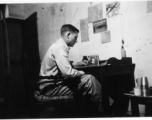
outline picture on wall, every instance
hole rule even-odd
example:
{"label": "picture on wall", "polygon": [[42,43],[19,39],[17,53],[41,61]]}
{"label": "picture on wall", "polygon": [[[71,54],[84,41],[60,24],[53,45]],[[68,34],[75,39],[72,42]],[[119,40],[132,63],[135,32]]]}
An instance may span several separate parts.
{"label": "picture on wall", "polygon": [[103,8],[102,3],[89,7],[88,8],[88,22],[90,23],[94,23],[92,22],[98,21],[103,19]]}
{"label": "picture on wall", "polygon": [[108,20],[104,19],[99,21],[93,22],[93,32],[96,33],[107,31],[107,21]]}
{"label": "picture on wall", "polygon": [[152,1],[147,1],[147,13],[148,13],[152,12]]}
{"label": "picture on wall", "polygon": [[88,64],[91,66],[95,65],[99,65],[99,55],[92,55],[88,56],[89,59]]}
{"label": "picture on wall", "polygon": [[81,41],[84,42],[89,41],[89,37],[88,24],[88,19],[86,18],[87,19],[82,19],[81,18],[80,23],[81,37]]}
{"label": "picture on wall", "polygon": [[106,7],[106,12],[107,18],[114,17],[112,16],[119,15],[120,9],[120,2],[112,2],[114,3],[107,4]]}
{"label": "picture on wall", "polygon": [[101,43],[103,44],[111,41],[111,36],[110,31],[105,31],[107,32],[102,32],[101,35]]}

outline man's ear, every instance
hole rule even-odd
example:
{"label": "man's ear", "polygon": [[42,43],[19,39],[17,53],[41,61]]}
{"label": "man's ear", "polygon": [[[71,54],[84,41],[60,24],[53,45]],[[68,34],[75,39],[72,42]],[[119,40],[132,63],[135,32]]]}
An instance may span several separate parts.
{"label": "man's ear", "polygon": [[67,36],[68,40],[71,33],[69,32],[67,32]]}

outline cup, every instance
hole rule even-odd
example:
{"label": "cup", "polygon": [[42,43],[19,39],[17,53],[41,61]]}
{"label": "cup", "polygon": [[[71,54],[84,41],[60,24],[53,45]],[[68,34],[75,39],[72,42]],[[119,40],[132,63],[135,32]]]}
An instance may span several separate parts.
{"label": "cup", "polygon": [[134,90],[134,95],[139,96],[141,95],[141,89],[137,87],[135,87]]}
{"label": "cup", "polygon": [[141,96],[144,96],[145,97],[150,95],[150,90],[146,88],[142,88],[141,91]]}
{"label": "cup", "polygon": [[137,78],[136,80],[136,84],[138,88],[141,88],[141,78]]}
{"label": "cup", "polygon": [[152,95],[152,87],[149,87],[149,94]]}
{"label": "cup", "polygon": [[141,88],[145,88],[148,89],[148,88],[149,84],[148,86],[148,81],[147,77],[142,77],[141,80]]}

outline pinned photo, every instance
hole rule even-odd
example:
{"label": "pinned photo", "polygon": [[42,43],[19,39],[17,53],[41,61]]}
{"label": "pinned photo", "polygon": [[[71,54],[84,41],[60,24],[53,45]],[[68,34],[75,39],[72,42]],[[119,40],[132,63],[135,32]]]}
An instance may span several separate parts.
{"label": "pinned photo", "polygon": [[107,21],[108,20],[104,19],[99,21],[93,22],[93,29],[94,33],[97,33],[107,31]]}

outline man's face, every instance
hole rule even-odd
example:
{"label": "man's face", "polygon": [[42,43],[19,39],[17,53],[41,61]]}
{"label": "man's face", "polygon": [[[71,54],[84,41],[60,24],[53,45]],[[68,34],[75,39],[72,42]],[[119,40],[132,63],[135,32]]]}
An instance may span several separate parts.
{"label": "man's face", "polygon": [[74,32],[76,33],[72,33],[70,32],[68,36],[68,46],[73,47],[76,42],[77,42],[78,34],[79,33]]}

